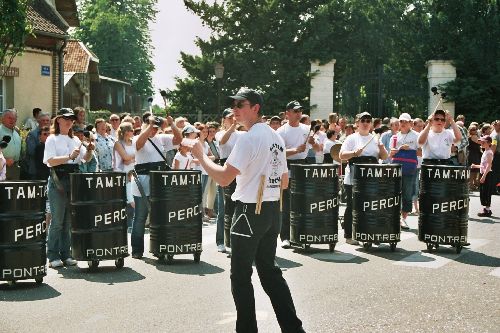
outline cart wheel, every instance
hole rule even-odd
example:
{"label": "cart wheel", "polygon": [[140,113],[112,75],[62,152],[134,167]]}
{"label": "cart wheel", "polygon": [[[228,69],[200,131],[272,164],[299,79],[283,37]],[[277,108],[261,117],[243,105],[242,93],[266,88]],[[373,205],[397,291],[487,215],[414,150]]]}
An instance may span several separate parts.
{"label": "cart wheel", "polygon": [[157,256],[158,260],[158,263],[163,264],[165,264],[165,255],[161,254]]}
{"label": "cart wheel", "polygon": [[119,258],[115,260],[115,265],[117,269],[120,269],[124,267],[124,258]]}
{"label": "cart wheel", "polygon": [[87,262],[90,270],[96,270],[99,265],[99,260],[92,260]]}
{"label": "cart wheel", "polygon": [[333,243],[329,244],[329,252],[334,252],[336,244],[337,243]]}
{"label": "cart wheel", "polygon": [[437,251],[439,248],[439,244],[435,243],[434,246],[434,247]]}
{"label": "cart wheel", "polygon": [[10,280],[8,281],[7,282],[8,286],[11,287],[15,285],[16,284],[16,280]]}
{"label": "cart wheel", "polygon": [[304,244],[303,247],[304,250],[306,250],[310,249],[310,246],[312,245],[308,244]]}
{"label": "cart wheel", "polygon": [[427,243],[427,250],[432,253],[433,251],[433,244],[431,243]]}
{"label": "cart wheel", "polygon": [[200,263],[201,253],[198,252],[193,254],[195,264],[196,263]]}
{"label": "cart wheel", "polygon": [[173,260],[174,256],[172,255],[167,255],[166,258],[166,264],[169,265],[173,264]]}
{"label": "cart wheel", "polygon": [[397,244],[398,243],[390,243],[390,248],[391,252],[395,252]]}
{"label": "cart wheel", "polygon": [[373,244],[369,242],[365,242],[364,244],[363,242],[363,246],[365,250],[367,250],[371,249],[372,245]]}
{"label": "cart wheel", "polygon": [[459,254],[460,254],[463,247],[462,245],[458,244],[456,246],[456,253]]}
{"label": "cart wheel", "polygon": [[43,277],[37,277],[39,278],[35,278],[36,285],[37,284],[39,285],[43,283]]}

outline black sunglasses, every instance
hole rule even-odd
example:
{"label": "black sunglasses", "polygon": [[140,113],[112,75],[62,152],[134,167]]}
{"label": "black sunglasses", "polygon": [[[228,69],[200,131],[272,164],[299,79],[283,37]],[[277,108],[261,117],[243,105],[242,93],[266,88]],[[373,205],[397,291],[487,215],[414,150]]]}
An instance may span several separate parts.
{"label": "black sunglasses", "polygon": [[445,120],[445,118],[441,118],[440,117],[436,118],[433,118],[434,121],[439,121],[444,122]]}
{"label": "black sunglasses", "polygon": [[361,118],[360,121],[362,123],[370,123],[372,122],[372,118]]}

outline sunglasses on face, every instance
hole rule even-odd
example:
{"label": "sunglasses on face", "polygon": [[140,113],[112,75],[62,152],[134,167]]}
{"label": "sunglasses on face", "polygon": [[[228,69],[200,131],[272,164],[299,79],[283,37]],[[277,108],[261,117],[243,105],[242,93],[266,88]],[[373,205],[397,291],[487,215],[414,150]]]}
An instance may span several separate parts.
{"label": "sunglasses on face", "polygon": [[445,118],[441,118],[440,117],[436,118],[433,118],[434,121],[439,121],[444,122],[445,120]]}
{"label": "sunglasses on face", "polygon": [[241,102],[238,102],[234,104],[233,103],[233,108],[240,109],[241,109],[245,106],[247,105],[251,105],[251,103],[247,102],[239,101]]}
{"label": "sunglasses on face", "polygon": [[43,136],[49,136],[50,134],[51,133],[47,133],[45,132],[40,134]]}
{"label": "sunglasses on face", "polygon": [[372,119],[370,118],[362,118],[361,120],[360,118],[360,123],[371,123]]}
{"label": "sunglasses on face", "polygon": [[119,121],[119,119],[110,119],[110,121]]}
{"label": "sunglasses on face", "polygon": [[61,117],[65,120],[70,120],[74,121],[75,120],[71,117],[62,116],[64,117]]}

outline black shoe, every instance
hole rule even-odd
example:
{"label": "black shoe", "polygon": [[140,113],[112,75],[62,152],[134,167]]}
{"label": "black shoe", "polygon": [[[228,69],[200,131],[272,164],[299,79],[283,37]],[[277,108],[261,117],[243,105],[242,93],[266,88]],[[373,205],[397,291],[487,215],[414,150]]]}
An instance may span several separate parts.
{"label": "black shoe", "polygon": [[135,254],[132,254],[132,258],[137,259],[142,259],[143,255],[142,254],[138,254],[139,253]]}
{"label": "black shoe", "polygon": [[483,211],[477,214],[480,217],[488,217],[492,216],[492,212],[491,211],[483,210]]}

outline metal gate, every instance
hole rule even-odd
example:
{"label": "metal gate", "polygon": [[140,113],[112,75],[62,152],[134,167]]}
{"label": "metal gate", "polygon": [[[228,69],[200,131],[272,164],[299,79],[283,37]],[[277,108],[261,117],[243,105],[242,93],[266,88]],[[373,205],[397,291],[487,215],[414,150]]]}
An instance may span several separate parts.
{"label": "metal gate", "polygon": [[428,95],[428,85],[426,76],[424,72],[416,74],[400,73],[393,71],[386,66],[381,65],[373,67],[363,67],[355,69],[346,69],[335,84],[335,108],[339,114],[352,117],[361,112],[367,111],[374,117],[380,118],[395,116],[407,111],[412,117],[421,117],[425,115],[427,111]]}

